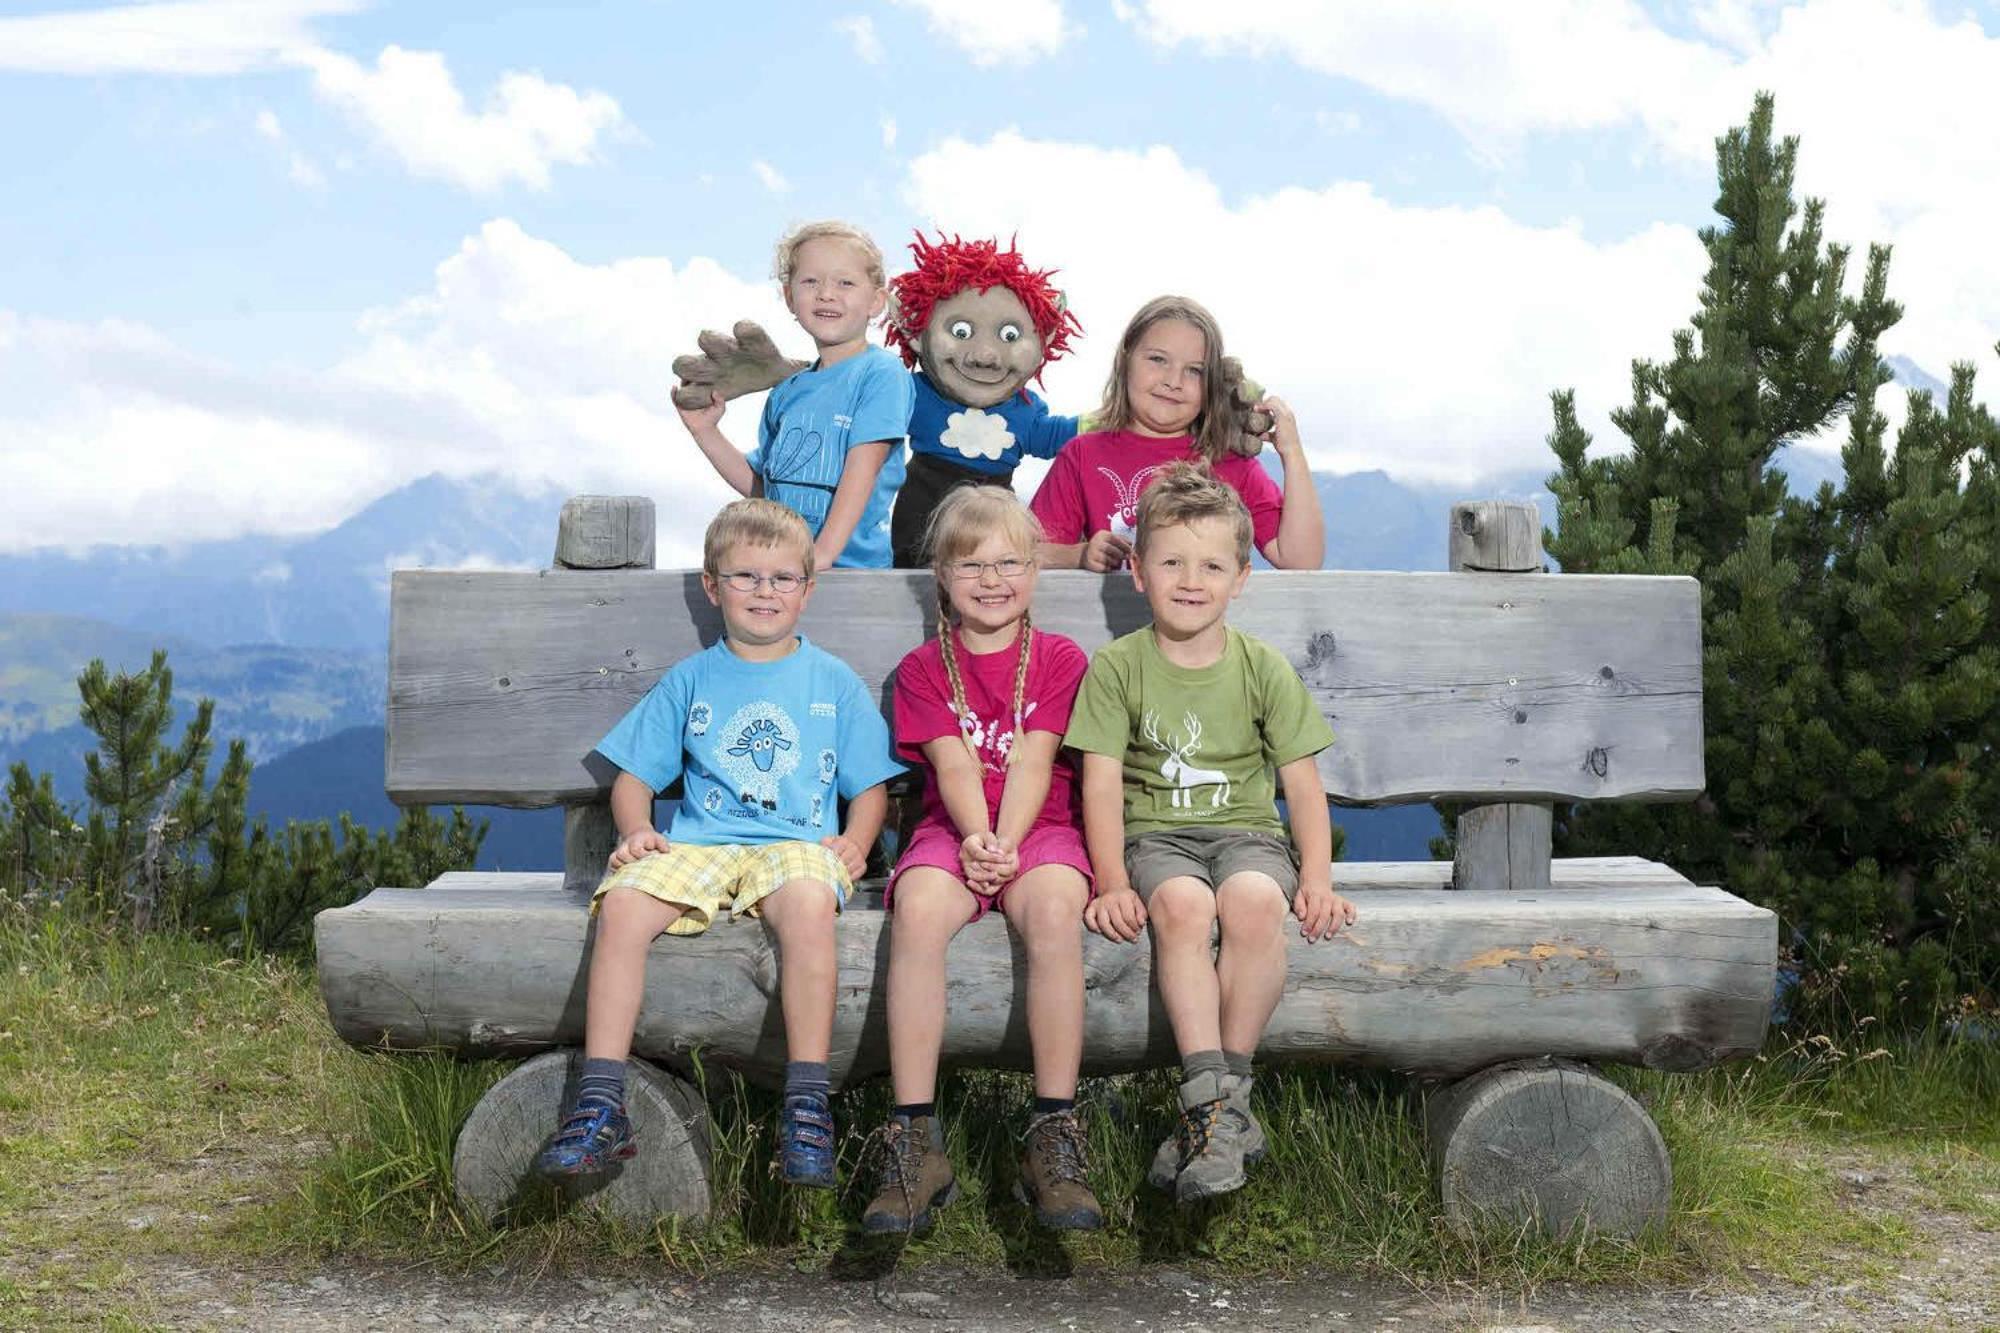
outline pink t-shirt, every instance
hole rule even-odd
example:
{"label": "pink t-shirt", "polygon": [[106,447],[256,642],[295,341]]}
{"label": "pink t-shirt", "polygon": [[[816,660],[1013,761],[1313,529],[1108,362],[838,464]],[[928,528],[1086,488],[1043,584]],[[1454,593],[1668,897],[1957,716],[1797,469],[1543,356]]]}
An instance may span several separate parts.
{"label": "pink t-shirt", "polygon": [[[972,737],[981,757],[989,818],[997,820],[1007,772],[1005,758],[1013,739],[1013,697],[1017,652],[1015,645],[978,656],[965,651],[962,641],[954,641],[968,715],[963,720],[954,714],[951,690],[938,639],[930,639],[909,653],[898,666],[893,701],[894,735],[899,756],[926,769],[923,822],[942,821],[947,829],[953,826],[921,747],[926,742],[963,733]],[[1088,657],[1071,639],[1055,633],[1035,631],[1023,693],[1022,731],[1065,732],[1077,690],[1088,666]],[[1075,825],[1079,819],[1078,792],[1073,764],[1066,751],[1057,750],[1047,797],[1030,830],[1049,824]]]}
{"label": "pink t-shirt", "polygon": [[[1135,536],[1137,499],[1145,486],[1170,462],[1199,460],[1192,436],[1160,439],[1122,431],[1079,434],[1059,452],[1030,505],[1050,542],[1072,545],[1108,529],[1130,540]],[[1237,491],[1250,511],[1255,547],[1260,550],[1277,536],[1282,507],[1282,490],[1255,459],[1232,455],[1212,465],[1216,476]]]}

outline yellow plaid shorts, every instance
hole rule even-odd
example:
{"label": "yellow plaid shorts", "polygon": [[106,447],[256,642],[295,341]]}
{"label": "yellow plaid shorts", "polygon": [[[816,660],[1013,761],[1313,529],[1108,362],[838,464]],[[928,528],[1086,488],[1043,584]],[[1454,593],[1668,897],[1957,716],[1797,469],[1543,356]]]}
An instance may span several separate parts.
{"label": "yellow plaid shorts", "polygon": [[591,909],[594,916],[604,895],[614,888],[631,888],[684,910],[666,929],[666,934],[688,936],[704,933],[716,915],[726,909],[734,916],[757,913],[758,903],[789,881],[804,879],[828,884],[834,890],[837,907],[843,906],[853,886],[840,857],[818,843],[785,841],[770,844],[702,846],[675,842],[666,853],[652,853],[607,875],[594,892]]}

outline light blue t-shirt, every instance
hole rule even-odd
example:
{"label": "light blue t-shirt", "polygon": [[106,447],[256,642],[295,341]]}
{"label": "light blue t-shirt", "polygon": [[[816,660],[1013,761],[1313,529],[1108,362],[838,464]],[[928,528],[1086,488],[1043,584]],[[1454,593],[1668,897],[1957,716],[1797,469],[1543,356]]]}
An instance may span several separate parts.
{"label": "light blue t-shirt", "polygon": [[670,840],[697,845],[741,845],[793,840],[815,841],[838,832],[836,795],[846,799],[905,771],[893,757],[889,730],[877,702],[850,666],[801,638],[795,651],[773,662],[748,662],[731,651],[724,640],[675,664],[594,748],[607,759],[658,792],[680,778],[684,788],[669,829]]}
{"label": "light blue t-shirt", "polygon": [[747,456],[750,467],[763,481],[763,494],[799,512],[816,538],[821,530],[851,446],[883,440],[893,441],[861,519],[834,563],[834,568],[888,568],[891,564],[889,523],[892,501],[905,476],[905,446],[913,400],[912,378],[895,356],[881,348],[872,346],[828,369],[809,368],[781,381],[768,395],[760,425],[758,447]]}

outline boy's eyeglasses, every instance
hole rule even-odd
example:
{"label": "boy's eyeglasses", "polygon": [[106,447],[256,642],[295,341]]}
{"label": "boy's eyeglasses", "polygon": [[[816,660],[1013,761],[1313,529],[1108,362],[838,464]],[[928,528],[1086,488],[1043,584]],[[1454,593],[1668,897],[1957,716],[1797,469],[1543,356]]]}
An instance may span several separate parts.
{"label": "boy's eyeglasses", "polygon": [[781,596],[796,592],[807,582],[803,575],[790,572],[780,572],[768,575],[762,575],[749,571],[739,570],[722,572],[716,576],[719,582],[733,590],[742,593],[754,593],[767,584],[772,592]]}
{"label": "boy's eyeglasses", "polygon": [[987,570],[991,570],[1002,579],[1009,580],[1023,576],[1034,567],[1034,561],[1013,557],[1008,557],[995,561],[962,560],[949,563],[947,567],[955,581],[969,581],[981,579]]}

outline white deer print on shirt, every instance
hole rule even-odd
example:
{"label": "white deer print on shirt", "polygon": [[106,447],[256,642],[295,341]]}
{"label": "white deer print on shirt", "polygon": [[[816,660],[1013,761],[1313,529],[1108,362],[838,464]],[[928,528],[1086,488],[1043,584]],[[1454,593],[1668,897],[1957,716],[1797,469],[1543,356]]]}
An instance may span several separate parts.
{"label": "white deer print on shirt", "polygon": [[1136,509],[1139,497],[1148,482],[1164,469],[1164,465],[1152,465],[1140,470],[1127,481],[1111,468],[1100,465],[1097,470],[1112,482],[1116,496],[1116,506],[1106,519],[1106,526],[1112,533],[1129,541],[1136,537]]}
{"label": "white deer print on shirt", "polygon": [[1173,808],[1193,808],[1193,787],[1213,786],[1208,804],[1211,809],[1219,808],[1227,801],[1232,788],[1230,780],[1224,771],[1191,764],[1188,760],[1198,751],[1203,723],[1198,715],[1190,711],[1183,717],[1183,735],[1164,741],[1160,738],[1156,715],[1149,709],[1142,716],[1142,735],[1148,743],[1165,754],[1160,769],[1163,778],[1176,785],[1169,804]]}

